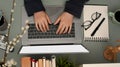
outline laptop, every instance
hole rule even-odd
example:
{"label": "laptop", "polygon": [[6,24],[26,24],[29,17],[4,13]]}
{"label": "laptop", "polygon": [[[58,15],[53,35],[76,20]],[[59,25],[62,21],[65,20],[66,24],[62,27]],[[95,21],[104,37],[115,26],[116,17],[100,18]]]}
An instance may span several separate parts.
{"label": "laptop", "polygon": [[[41,48],[41,47],[44,48],[42,51],[47,50],[46,47],[53,49],[58,48],[59,50],[59,46],[61,50],[63,48],[63,50],[69,47],[71,48],[72,46],[74,49],[73,45],[76,44],[77,44],[78,49],[79,49],[82,47],[85,51],[82,52],[87,52],[87,53],[89,52],[86,48],[81,45],[83,34],[83,31],[82,31],[80,19],[76,18],[74,18],[71,32],[70,34],[63,34],[59,35],[55,34],[56,31],[58,27],[58,25],[52,25],[54,24],[49,25],[50,29],[51,30],[47,32],[43,32],[37,31],[37,30],[35,26],[33,16],[32,17],[28,17],[26,11],[24,7],[22,9],[22,26],[26,25],[25,24],[25,21],[28,20],[30,21],[29,25],[30,27],[24,35],[22,39],[22,45],[23,45],[20,52],[21,54],[24,53],[24,54],[28,52],[29,53],[29,50],[32,49],[36,49],[36,48],[34,47],[38,46],[39,48],[37,48],[38,49]],[[64,8],[63,6],[46,6],[45,8],[47,13],[50,18],[52,23],[56,22],[55,21],[62,12],[63,12]],[[78,54],[78,50],[75,49],[75,52],[76,50]],[[34,53],[35,52],[30,52],[30,53]],[[60,51],[57,53],[61,53]],[[64,53],[66,52],[61,52]],[[79,43],[80,45],[78,45]],[[64,46],[64,48],[62,47]],[[80,46],[80,48],[78,47]],[[26,49],[27,51],[25,51]],[[48,51],[50,51],[49,49]],[[46,53],[48,53],[47,51]],[[53,51],[52,53],[54,53]],[[74,53],[74,50],[73,51]]]}

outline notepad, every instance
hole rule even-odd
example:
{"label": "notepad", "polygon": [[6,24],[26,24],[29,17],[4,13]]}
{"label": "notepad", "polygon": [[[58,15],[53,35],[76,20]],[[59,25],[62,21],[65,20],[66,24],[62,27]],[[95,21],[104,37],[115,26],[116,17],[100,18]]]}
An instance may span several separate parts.
{"label": "notepad", "polygon": [[84,5],[83,14],[83,21],[84,21],[82,25],[84,29],[84,41],[108,41],[109,39],[109,32],[108,17],[108,6],[106,5]]}

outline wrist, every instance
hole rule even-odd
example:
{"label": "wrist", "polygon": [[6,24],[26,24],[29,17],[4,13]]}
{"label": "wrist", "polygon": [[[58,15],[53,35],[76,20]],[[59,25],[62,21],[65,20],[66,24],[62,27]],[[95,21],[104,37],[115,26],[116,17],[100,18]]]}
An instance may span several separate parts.
{"label": "wrist", "polygon": [[64,12],[64,14],[66,14],[71,17],[72,17],[73,19],[74,15],[68,12]]}

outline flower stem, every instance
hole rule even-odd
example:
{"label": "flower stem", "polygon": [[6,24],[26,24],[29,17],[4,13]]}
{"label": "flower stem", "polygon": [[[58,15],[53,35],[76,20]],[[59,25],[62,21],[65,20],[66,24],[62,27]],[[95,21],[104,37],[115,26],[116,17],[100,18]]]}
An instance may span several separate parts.
{"label": "flower stem", "polygon": [[4,64],[6,62],[7,54],[7,48],[9,44],[9,39],[10,35],[11,25],[13,21],[12,20],[14,12],[14,7],[15,7],[14,3],[15,5],[15,0],[13,0],[11,12],[10,16],[10,20],[8,26],[7,37],[8,37],[7,40],[6,50],[5,51],[3,60]]}

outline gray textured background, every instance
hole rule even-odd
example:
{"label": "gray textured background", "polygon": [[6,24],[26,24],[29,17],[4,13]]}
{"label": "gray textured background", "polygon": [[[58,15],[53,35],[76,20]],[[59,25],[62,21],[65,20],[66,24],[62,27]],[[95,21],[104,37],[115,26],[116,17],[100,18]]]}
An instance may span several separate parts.
{"label": "gray textured background", "polygon": [[[114,24],[112,23],[110,17],[109,19],[109,23],[110,37],[110,41],[108,42],[84,42],[83,45],[91,52],[88,54],[65,54],[68,56],[70,56],[71,60],[73,60],[76,64],[91,63],[109,63],[109,61],[105,60],[103,56],[103,52],[105,48],[105,46],[110,45],[117,46],[115,45],[120,45],[120,43],[116,42],[117,39],[120,39],[120,33],[119,28],[120,30],[120,25]],[[10,39],[11,39],[16,36],[16,34],[20,32],[21,24],[21,8],[23,5],[23,0],[16,0],[17,6],[15,7],[15,11],[14,15],[15,21],[13,22],[14,24],[12,26],[11,35]],[[90,4],[106,4],[108,5],[109,11],[115,11],[116,9],[120,9],[120,0],[91,0],[87,3]],[[4,11],[5,15],[5,16],[7,20],[8,21],[10,17],[10,12],[11,8],[12,0],[0,0],[0,9],[2,9]],[[15,46],[15,50],[14,52],[9,54],[8,56],[8,60],[10,58],[14,58],[17,62],[17,67],[20,67],[20,58],[24,55],[19,55],[18,52],[21,46],[21,42],[16,45],[18,46]],[[52,5],[64,5],[65,0],[43,0],[43,2],[46,6],[46,4],[49,5],[47,4]],[[38,58],[44,55],[39,55],[39,54],[37,55],[29,55],[27,56],[32,56],[34,58]],[[3,50],[0,49],[0,57],[2,56]],[[120,56],[118,53],[118,62],[120,62]],[[2,32],[0,30],[0,35],[1,33],[5,34],[6,31],[2,31]],[[59,56],[65,55],[64,54],[60,55],[56,55]],[[45,55],[49,57],[51,55]]]}

